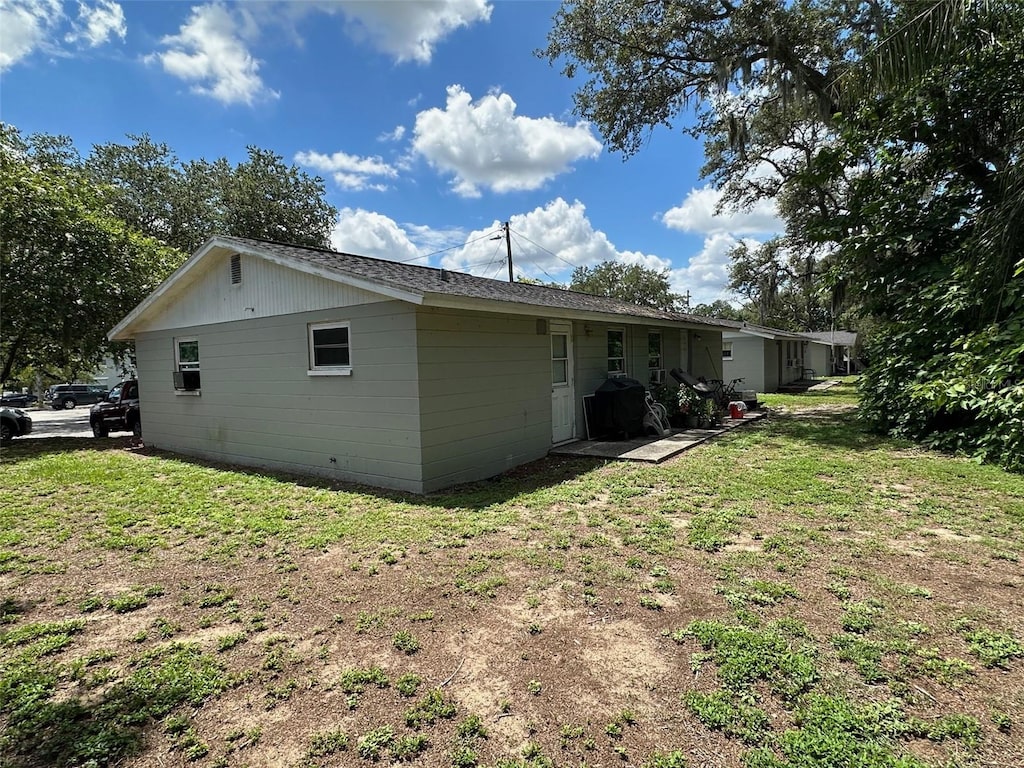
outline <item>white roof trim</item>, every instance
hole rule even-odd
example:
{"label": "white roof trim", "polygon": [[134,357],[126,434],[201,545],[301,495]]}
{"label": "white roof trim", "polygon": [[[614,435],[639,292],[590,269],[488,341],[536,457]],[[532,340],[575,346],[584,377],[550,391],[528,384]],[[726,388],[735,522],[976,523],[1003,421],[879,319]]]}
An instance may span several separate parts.
{"label": "white roof trim", "polygon": [[209,239],[190,257],[122,320],[107,333],[109,340],[124,340],[132,338],[132,329],[154,306],[159,305],[161,299],[184,282],[190,273],[214,250],[221,249],[253,256],[289,268],[335,282],[415,304],[423,303],[422,295],[367,279],[355,277],[319,267],[300,260],[291,259],[251,246],[240,246],[237,242],[224,240],[216,236]]}

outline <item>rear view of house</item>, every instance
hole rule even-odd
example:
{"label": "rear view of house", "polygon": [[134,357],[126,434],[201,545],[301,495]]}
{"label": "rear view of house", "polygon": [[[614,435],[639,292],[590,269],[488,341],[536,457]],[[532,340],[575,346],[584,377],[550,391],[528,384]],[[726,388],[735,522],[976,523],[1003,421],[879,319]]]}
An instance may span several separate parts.
{"label": "rear view of house", "polygon": [[109,333],[111,340],[135,340],[145,441],[155,447],[215,460],[305,473],[419,493],[494,475],[545,455],[553,445],[586,436],[582,400],[611,375],[657,383],[674,366],[711,378],[721,378],[722,322],[641,307],[602,297],[333,252],[230,237],[214,237],[201,247],[189,260]]}

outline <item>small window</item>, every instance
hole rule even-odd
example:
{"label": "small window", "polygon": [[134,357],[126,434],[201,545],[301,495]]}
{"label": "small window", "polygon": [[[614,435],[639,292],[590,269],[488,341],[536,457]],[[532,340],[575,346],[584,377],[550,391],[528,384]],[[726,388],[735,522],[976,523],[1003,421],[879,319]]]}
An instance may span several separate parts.
{"label": "small window", "polygon": [[625,331],[622,329],[609,329],[607,333],[607,370],[609,374],[624,374],[626,371],[625,360]]}
{"label": "small window", "polygon": [[200,389],[200,364],[199,343],[197,338],[175,338],[175,369],[173,378],[175,390],[196,391]]}
{"label": "small window", "polygon": [[309,373],[324,375],[349,375],[351,370],[350,327],[348,322],[313,324],[309,325]]}
{"label": "small window", "polygon": [[722,356],[723,360],[733,360],[733,344],[731,341],[727,341],[723,342],[722,351]]}
{"label": "small window", "polygon": [[241,283],[242,279],[241,259],[239,254],[233,254],[230,258],[230,266],[231,284],[236,285]]}

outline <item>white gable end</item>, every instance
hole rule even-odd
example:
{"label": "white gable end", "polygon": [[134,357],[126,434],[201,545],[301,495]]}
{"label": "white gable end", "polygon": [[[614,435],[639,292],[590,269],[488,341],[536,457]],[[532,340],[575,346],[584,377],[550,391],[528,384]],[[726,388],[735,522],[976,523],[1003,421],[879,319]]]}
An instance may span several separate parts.
{"label": "white gable end", "polygon": [[137,331],[165,330],[333,308],[376,303],[393,299],[386,296],[276,264],[265,259],[242,253],[233,270],[229,253],[219,253],[205,260],[201,274],[194,276],[186,291],[170,291],[160,302],[162,308],[137,327]]}

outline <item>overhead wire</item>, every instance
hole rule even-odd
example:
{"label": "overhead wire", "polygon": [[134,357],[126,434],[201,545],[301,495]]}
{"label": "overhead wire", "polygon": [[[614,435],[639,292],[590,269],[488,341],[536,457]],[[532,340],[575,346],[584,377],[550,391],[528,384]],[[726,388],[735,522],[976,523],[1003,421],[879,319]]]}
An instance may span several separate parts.
{"label": "overhead wire", "polygon": [[[519,242],[520,239],[526,242],[570,267],[575,269],[576,265],[528,237],[524,234],[508,227],[509,238],[515,237],[520,249],[520,258],[523,258],[545,275],[552,282],[557,282],[554,277],[535,260],[523,255],[525,250]],[[485,240],[504,240],[504,227],[483,234],[479,237],[425,254],[396,262],[399,263],[408,263],[430,259],[432,257]],[[482,267],[486,273],[494,263],[501,247],[500,242],[495,248],[495,253],[485,261],[474,262],[461,265],[462,269]],[[496,279],[507,262],[503,257],[491,279]]]}
{"label": "overhead wire", "polygon": [[518,232],[514,233],[533,245],[566,264],[566,265],[575,269],[577,265],[573,264],[557,254],[532,240],[523,234]]}
{"label": "overhead wire", "polygon": [[[557,282],[554,277],[543,268],[540,264],[526,256],[525,259],[540,271],[552,282]],[[519,253],[520,259],[524,258],[522,249]],[[517,233],[513,233],[509,232],[518,237]],[[524,237],[523,239],[529,240]],[[530,242],[534,245],[537,244]]]}
{"label": "overhead wire", "polygon": [[432,257],[458,248],[462,248],[485,239],[493,238],[495,234],[501,233],[501,229],[484,234],[472,240],[467,241],[450,246],[433,252],[397,262],[398,263],[408,263],[424,259],[428,259]]}

